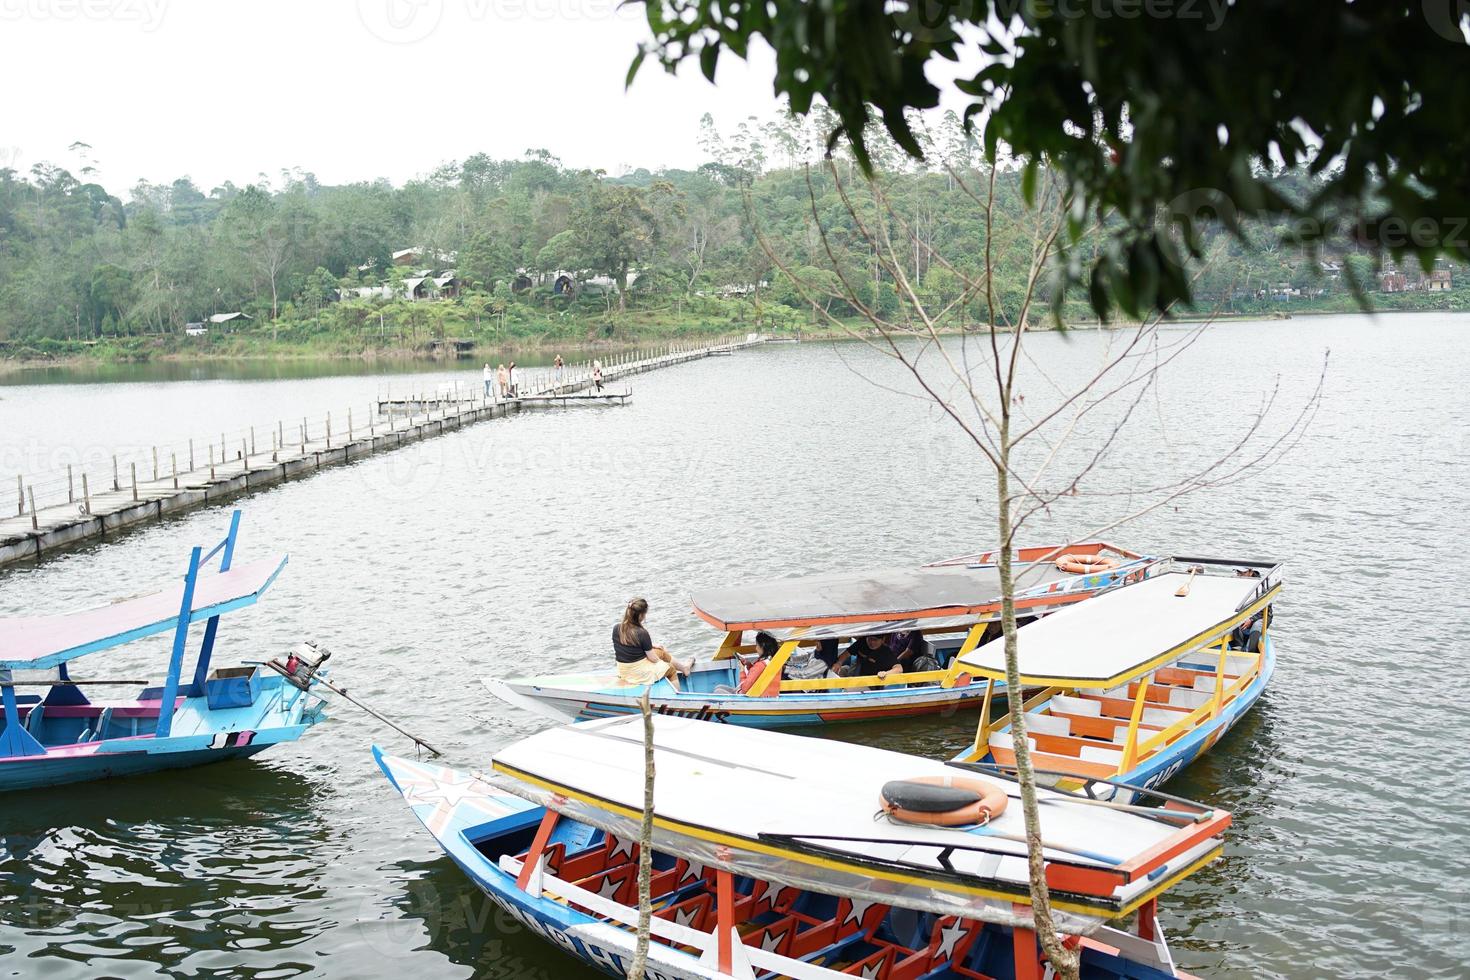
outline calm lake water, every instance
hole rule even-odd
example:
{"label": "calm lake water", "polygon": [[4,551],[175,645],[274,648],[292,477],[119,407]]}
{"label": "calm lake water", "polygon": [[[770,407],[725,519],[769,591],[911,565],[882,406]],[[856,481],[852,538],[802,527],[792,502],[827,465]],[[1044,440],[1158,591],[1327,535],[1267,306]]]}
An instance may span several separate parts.
{"label": "calm lake water", "polygon": [[[1314,318],[1212,327],[1141,404],[1115,456],[1084,488],[1120,491],[1175,475],[1233,442],[1276,380],[1282,420],[1306,400],[1331,349],[1323,407],[1305,438],[1280,466],[1153,513],[1107,536],[1156,551],[1280,557],[1291,562],[1276,625],[1280,663],[1271,687],[1250,717],[1167,788],[1235,812],[1225,859],[1168,896],[1162,919],[1182,966],[1211,977],[1463,976],[1470,971],[1470,823],[1463,814],[1470,776],[1464,679],[1470,670],[1470,610],[1462,555],[1470,526],[1470,318],[1419,316]],[[488,698],[477,680],[486,675],[571,668],[608,657],[606,632],[629,595],[649,596],[653,632],[678,651],[711,650],[717,639],[687,612],[690,590],[757,577],[928,560],[991,545],[993,483],[953,424],[911,394],[913,383],[860,343],[771,347],[634,378],[635,403],[625,409],[530,415],[489,423],[245,497],[241,558],[288,550],[291,564],[261,606],[225,619],[219,658],[257,660],[314,637],[333,649],[335,678],[447,751],[451,765],[482,768],[496,748],[543,725]],[[246,762],[0,799],[0,976],[287,976],[558,977],[592,975],[496,913],[441,854],[371,763],[371,742],[406,752],[403,741],[345,704],[302,741]],[[370,399],[385,377],[128,379],[64,385],[11,376],[0,390],[0,460],[159,441]],[[228,511],[214,508],[0,574],[0,615],[68,610],[157,587],[182,572],[188,547],[222,535]],[[944,758],[974,730],[973,717],[840,729],[838,736]],[[1081,496],[1033,519],[1022,538],[1039,543],[1086,533],[1127,508],[1121,498]],[[1036,362],[1057,380],[1079,376],[1098,358],[1105,336],[1034,337]],[[119,654],[106,673],[161,669],[161,645]],[[473,383],[478,371],[443,373]]]}

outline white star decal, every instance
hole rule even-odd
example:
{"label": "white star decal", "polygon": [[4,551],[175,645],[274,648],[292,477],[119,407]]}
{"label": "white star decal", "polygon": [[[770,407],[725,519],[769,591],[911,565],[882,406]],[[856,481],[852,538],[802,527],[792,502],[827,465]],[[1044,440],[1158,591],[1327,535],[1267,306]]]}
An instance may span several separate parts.
{"label": "white star decal", "polygon": [[705,871],[705,866],[697,862],[690,861],[687,867],[680,878],[680,883],[689,878],[698,878],[703,876]]}
{"label": "white star decal", "polygon": [[885,964],[886,956],[868,966],[863,967],[861,973],[863,980],[876,980],[880,975]]}
{"label": "white star decal", "polygon": [[612,848],[610,852],[610,857],[615,858],[620,854],[626,854],[631,858],[633,854],[634,841],[630,840],[625,840],[615,836],[611,836]]}
{"label": "white star decal", "polygon": [[760,899],[767,902],[773,906],[778,902],[781,894],[786,890],[785,886],[770,882],[766,882]]}
{"label": "white star decal", "polygon": [[941,940],[935,957],[940,960],[948,960],[953,958],[956,944],[965,936],[968,931],[963,922],[957,919],[952,924],[941,929]]}
{"label": "white star decal", "polygon": [[787,930],[784,929],[778,932],[770,932],[762,936],[760,943],[763,951],[773,952],[778,948],[786,936]]}
{"label": "white star decal", "polygon": [[622,885],[622,881],[607,876],[598,888],[599,895],[606,898],[614,898]]}
{"label": "white star decal", "polygon": [[844,918],[842,924],[845,925],[849,922],[861,922],[866,913],[876,903],[872,901],[862,901],[854,898],[851,902],[851,907],[848,913]]}
{"label": "white star decal", "polygon": [[692,927],[698,915],[698,909],[694,907],[686,909],[676,909],[674,912],[674,917],[676,924],[686,927]]}

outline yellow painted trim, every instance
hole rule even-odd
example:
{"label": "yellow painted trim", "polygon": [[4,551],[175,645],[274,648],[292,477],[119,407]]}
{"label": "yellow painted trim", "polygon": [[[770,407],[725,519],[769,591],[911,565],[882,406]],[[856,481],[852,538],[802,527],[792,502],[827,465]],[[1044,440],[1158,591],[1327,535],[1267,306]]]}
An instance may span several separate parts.
{"label": "yellow painted trim", "polygon": [[[1044,675],[1021,674],[1022,686],[1041,686],[1052,685],[1066,688],[1098,690],[1114,687],[1144,675],[1178,657],[1210,646],[1272,601],[1282,588],[1277,585],[1253,604],[1229,619],[1213,626],[1188,640],[1143,663],[1135,665],[1127,670],[1105,679],[1057,677]],[[1004,669],[965,665],[975,675],[1004,680]]]}
{"label": "yellow painted trim", "polygon": [[766,666],[759,678],[749,691],[747,696],[767,696],[774,693],[778,693],[781,688],[781,674],[791,655],[800,644],[796,639],[790,639],[781,645]]}
{"label": "yellow painted trim", "polygon": [[988,749],[988,745],[990,729],[990,714],[996,681],[988,677],[985,682],[987,687],[983,702],[980,721],[977,730],[976,738],[973,747],[973,759],[978,760],[984,757]]}
{"label": "yellow painted trim", "polygon": [[1130,718],[1120,771],[1128,773],[1135,765],[1139,749],[1137,739],[1141,717],[1146,705],[1146,697],[1149,686],[1149,680],[1145,678],[1139,682],[1139,689],[1135,699]]}
{"label": "yellow painted trim", "polygon": [[[653,822],[658,827],[704,841],[799,862],[820,868],[960,895],[1002,900],[1029,905],[1027,896],[995,889],[968,887],[958,883],[882,870],[777,847],[758,841],[662,818],[655,814]],[[1223,843],[1179,873],[1163,879],[1155,887],[1147,889],[1119,912],[1054,897],[1051,903],[1053,907],[1098,919],[1116,920],[1128,916],[1145,902],[1161,894],[1174,884],[1203,867],[1222,853]],[[532,775],[492,760],[492,768],[496,771],[561,796],[634,819],[642,819],[643,810],[578,793],[570,788]]]}
{"label": "yellow painted trim", "polygon": [[954,687],[960,675],[969,672],[960,670],[960,660],[977,648],[988,626],[990,621],[983,621],[975,624],[969,631],[965,640],[950,662],[951,666],[947,672],[947,676],[940,686],[947,688]]}
{"label": "yellow painted trim", "polygon": [[[1213,702],[1207,702],[1186,715],[1179,721],[1155,734],[1139,748],[1136,762],[1147,759],[1156,751],[1194,728],[1214,711]],[[1235,699],[1259,673],[1260,665],[1260,655],[1256,655],[1257,659],[1255,664],[1240,675],[1231,686],[1222,700],[1222,704],[1227,704]]]}
{"label": "yellow painted trim", "polygon": [[1212,707],[1211,716],[1218,717],[1223,706],[1225,669],[1229,651],[1229,640],[1228,636],[1220,642],[1220,651],[1217,661],[1215,677],[1215,689],[1212,695],[1211,702]]}
{"label": "yellow painted trim", "polygon": [[726,634],[712,659],[717,661],[722,660],[732,659],[741,648],[739,642],[742,635],[741,631],[731,631]]}
{"label": "yellow painted trim", "polygon": [[781,682],[780,691],[791,691],[836,690],[938,682],[950,676],[950,672],[946,670],[920,672],[893,674],[883,678],[872,676],[829,678],[820,678],[808,680],[786,680]]}

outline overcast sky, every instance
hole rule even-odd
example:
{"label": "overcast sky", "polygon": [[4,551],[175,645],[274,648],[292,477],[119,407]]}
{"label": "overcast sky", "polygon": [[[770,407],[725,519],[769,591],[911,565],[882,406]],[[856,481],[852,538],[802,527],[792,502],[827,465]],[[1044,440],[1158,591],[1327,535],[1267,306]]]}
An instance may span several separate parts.
{"label": "overcast sky", "polygon": [[571,166],[608,169],[698,165],[698,119],[708,111],[725,130],[746,116],[774,113],[769,55],[750,68],[732,58],[721,64],[718,87],[708,85],[691,64],[677,79],[647,65],[630,91],[624,91],[625,72],[646,28],[641,7],[620,11],[608,0],[0,0],[0,72],[7,94],[0,122],[0,165],[25,170],[42,159],[77,170],[79,159],[66,148],[78,140],[89,144],[102,183],[118,194],[141,178],[162,183],[187,174],[205,191],[227,179],[243,184],[292,166],[313,172],[325,184],[384,177],[398,183],[475,152],[516,158],[528,148],[548,148]]}

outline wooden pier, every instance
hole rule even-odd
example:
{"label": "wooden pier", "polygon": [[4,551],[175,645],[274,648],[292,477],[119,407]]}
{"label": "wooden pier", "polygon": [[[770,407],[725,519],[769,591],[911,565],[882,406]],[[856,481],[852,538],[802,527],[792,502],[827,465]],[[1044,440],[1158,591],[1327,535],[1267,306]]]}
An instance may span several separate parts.
{"label": "wooden pier", "polygon": [[627,404],[632,391],[607,389],[606,382],[748,347],[763,342],[755,338],[712,345],[674,344],[602,358],[603,392],[594,392],[591,361],[565,367],[559,378],[549,369],[525,369],[521,397],[503,400],[462,392],[418,396],[410,409],[392,411],[392,399],[376,399],[355,420],[351,411],[323,418],[287,420],[138,454],[123,460],[116,455],[102,471],[68,467],[62,472],[15,479],[12,515],[0,519],[0,566],[41,556],[74,543],[106,537],[115,531],[235,497],[240,494],[487,420],[541,408]]}

